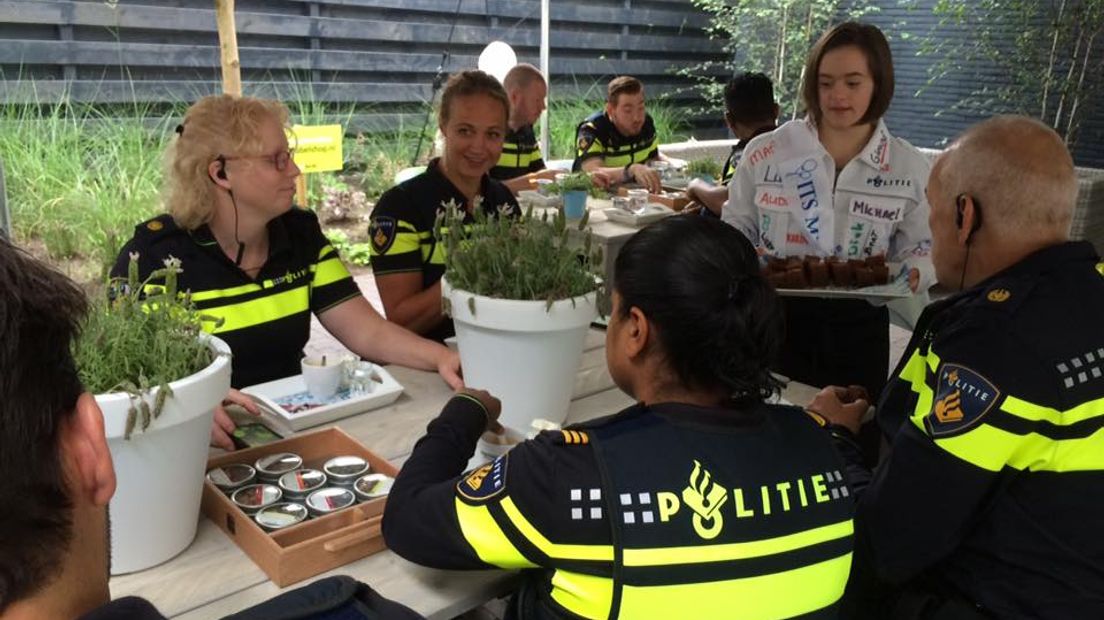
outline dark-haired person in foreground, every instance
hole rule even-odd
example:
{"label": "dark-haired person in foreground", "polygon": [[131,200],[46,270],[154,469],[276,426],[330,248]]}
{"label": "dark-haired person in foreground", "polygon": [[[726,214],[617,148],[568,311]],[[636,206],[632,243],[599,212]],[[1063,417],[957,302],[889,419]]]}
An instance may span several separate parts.
{"label": "dark-haired person in foreground", "polygon": [[[1078,190],[1073,160],[1059,135],[1035,119],[1005,115],[972,127],[938,158],[928,184],[935,269],[940,283],[959,292],[927,307],[877,409],[877,424],[893,450],[871,477],[849,437],[867,409],[867,402],[841,403],[839,388],[825,388],[809,407],[826,418],[853,466],[851,480],[857,496],[855,577],[848,597],[856,606],[847,617],[909,619],[1029,618],[1045,620],[1104,618],[1104,344],[1104,264],[1089,242],[1068,239]],[[872,596],[877,580],[889,586],[889,596]]]}
{"label": "dark-haired person in foreground", "polygon": [[616,384],[639,403],[608,417],[537,436],[465,477],[460,476],[482,432],[496,425],[501,403],[483,390],[462,389],[430,424],[395,482],[383,519],[383,533],[389,548],[413,562],[449,569],[530,569],[510,608],[513,617],[538,618],[834,618],[850,565],[853,504],[842,476],[842,462],[815,421],[799,409],[765,404],[764,400],[779,387],[768,369],[781,337],[777,296],[760,274],[755,250],[738,232],[714,219],[690,217],[666,219],[638,232],[617,255],[612,310],[606,340],[607,365]]}
{"label": "dark-haired person in foreground", "polygon": [[724,120],[727,127],[737,139],[722,169],[720,182],[715,184],[699,179],[692,179],[687,186],[687,197],[705,207],[707,213],[720,217],[724,205],[728,197],[728,184],[735,172],[736,167],[747,144],[751,139],[775,129],[780,107],[774,100],[773,86],[770,78],[762,73],[745,72],[729,81],[724,90],[725,113]]}
{"label": "dark-haired person in foreground", "polygon": [[[0,477],[4,481],[0,488],[0,619],[73,619],[109,603],[109,554],[107,505],[115,490],[116,479],[105,435],[102,412],[91,394],[84,391],[70,350],[86,311],[85,296],[73,282],[0,239]],[[88,618],[160,619],[164,618],[145,600],[129,597],[109,604]]]}

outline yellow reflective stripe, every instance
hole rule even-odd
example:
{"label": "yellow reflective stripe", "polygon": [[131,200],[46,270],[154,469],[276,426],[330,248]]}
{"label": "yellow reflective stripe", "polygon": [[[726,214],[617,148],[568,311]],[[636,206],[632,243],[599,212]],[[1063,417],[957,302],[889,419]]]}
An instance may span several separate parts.
{"label": "yellow reflective stripe", "polygon": [[593,619],[607,619],[612,604],[613,584],[612,579],[559,570],[555,570],[551,580],[552,589],[551,597],[564,608],[582,617]]}
{"label": "yellow reflective stripe", "polygon": [[522,555],[506,537],[486,506],[471,506],[456,498],[455,503],[457,516],[463,536],[485,563],[506,568],[531,568],[537,566]]}
{"label": "yellow reflective stripe", "polygon": [[311,266],[314,273],[312,285],[316,287],[320,287],[349,277],[349,273],[339,258],[335,256]]}
{"label": "yellow reflective stripe", "polygon": [[594,545],[560,544],[551,542],[528,521],[509,497],[502,499],[500,504],[513,525],[526,539],[548,557],[559,559],[607,561],[613,561],[613,547],[609,545]]}
{"label": "yellow reflective stripe", "polygon": [[624,566],[645,566],[680,565],[741,560],[783,553],[837,539],[851,536],[853,532],[853,522],[849,519],[841,522],[783,536],[746,542],[711,545],[624,550]]}
{"label": "yellow reflective stripe", "polygon": [[225,320],[222,325],[212,330],[215,334],[237,330],[269,322],[309,310],[309,294],[307,285],[303,285],[283,292],[244,302],[203,309],[201,313]]}
{"label": "yellow reflective stripe", "polygon": [[[1086,438],[1055,440],[1038,434],[1018,435],[983,423],[963,434],[944,438],[934,438],[935,444],[941,449],[962,460],[988,471],[997,472],[1007,466],[1018,470],[1060,472],[1104,470],[1104,428]],[[912,421],[926,434],[922,416],[915,416]]]}
{"label": "yellow reflective stripe", "polygon": [[1104,416],[1104,398],[1098,399],[1084,403],[1074,408],[1064,411],[1037,405],[1009,395],[1002,404],[1001,409],[1015,416],[1032,421],[1045,421],[1058,426],[1068,426],[1091,418]]}
{"label": "yellow reflective stripe", "polygon": [[[262,283],[249,283],[249,284],[223,289],[215,289],[203,291],[192,292],[192,300],[197,302],[220,298],[233,297],[262,290]],[[268,284],[267,280],[264,284]]]}
{"label": "yellow reflective stripe", "polygon": [[699,583],[658,586],[623,586],[619,617],[632,618],[679,618],[691,615],[695,618],[738,618],[742,620],[772,620],[803,615],[833,605],[842,595],[850,571],[851,554],[847,553],[836,558],[787,571],[746,578]]}
{"label": "yellow reflective stripe", "polygon": [[927,367],[934,372],[938,367],[940,359],[937,354],[929,349],[928,356],[921,355],[918,347],[913,352],[905,366],[899,375],[900,379],[909,383],[913,392],[917,394],[917,400],[912,416],[922,416],[930,412],[934,401],[934,391],[927,383]]}

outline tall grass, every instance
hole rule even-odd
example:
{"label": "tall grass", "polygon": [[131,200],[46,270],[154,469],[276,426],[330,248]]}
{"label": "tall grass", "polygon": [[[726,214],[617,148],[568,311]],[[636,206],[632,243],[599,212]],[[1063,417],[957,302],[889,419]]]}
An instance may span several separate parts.
{"label": "tall grass", "polygon": [[8,195],[16,234],[23,239],[40,238],[50,256],[58,259],[81,255],[108,265],[135,224],[159,211],[158,194],[161,176],[160,154],[171,131],[173,115],[144,104],[117,106],[109,109],[70,101],[64,97],[59,103],[40,102],[0,106],[0,156],[4,162],[8,184]]}

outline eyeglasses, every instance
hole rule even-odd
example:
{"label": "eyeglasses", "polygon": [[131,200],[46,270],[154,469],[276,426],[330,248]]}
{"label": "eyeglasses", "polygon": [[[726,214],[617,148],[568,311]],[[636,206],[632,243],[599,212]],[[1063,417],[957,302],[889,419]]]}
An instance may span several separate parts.
{"label": "eyeglasses", "polygon": [[293,160],[294,154],[294,149],[287,149],[268,155],[244,156],[236,156],[232,157],[220,156],[222,160],[227,161],[235,160],[262,159],[271,162],[277,171],[285,171]]}

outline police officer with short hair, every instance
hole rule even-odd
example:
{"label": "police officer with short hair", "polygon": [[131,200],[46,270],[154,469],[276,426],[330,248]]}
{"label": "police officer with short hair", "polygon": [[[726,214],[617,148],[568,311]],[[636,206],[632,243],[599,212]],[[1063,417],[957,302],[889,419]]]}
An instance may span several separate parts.
{"label": "police officer with short hair", "polygon": [[383,518],[383,534],[390,549],[412,561],[441,568],[474,569],[493,567],[529,569],[508,618],[834,618],[850,566],[853,504],[842,475],[842,462],[815,420],[796,408],[765,404],[764,399],[778,388],[768,364],[780,342],[780,321],[776,294],[759,272],[756,252],[740,234],[714,219],[667,218],[637,233],[618,254],[605,353],[614,382],[639,403],[614,415],[559,431],[545,432],[464,477],[460,475],[482,432],[496,425],[501,403],[484,391],[462,390],[431,423],[396,480]]}
{"label": "police officer with short hair", "polygon": [[502,83],[508,97],[510,106],[507,131],[498,162],[489,172],[491,177],[500,181],[516,195],[519,191],[530,189],[537,179],[553,179],[558,171],[546,168],[533,126],[544,110],[548,89],[547,83],[541,71],[529,63],[519,63],[507,72]]}
{"label": "police officer with short hair", "polygon": [[[1104,502],[1104,302],[1104,271],[1090,242],[1068,240],[1077,187],[1074,164],[1060,136],[1034,119],[1010,116],[993,118],[969,129],[936,162],[928,185],[935,270],[941,284],[961,291],[926,308],[894,377],[878,405],[877,421],[892,450],[870,479],[850,438],[867,406],[865,401],[849,402],[839,387],[823,390],[809,407],[829,420],[853,468],[856,492],[861,491],[856,521],[856,573],[851,587],[855,618],[1104,618]],[[891,585],[890,593],[879,592],[878,581]]]}
{"label": "police officer with short hair", "polygon": [[665,158],[660,154],[654,121],[646,112],[644,86],[638,79],[630,76],[619,76],[610,81],[607,88],[607,100],[604,110],[596,112],[581,122],[576,129],[576,153],[573,170],[580,170],[596,174],[604,185],[635,182],[655,193],[661,191],[659,173],[648,166],[648,162]]}

